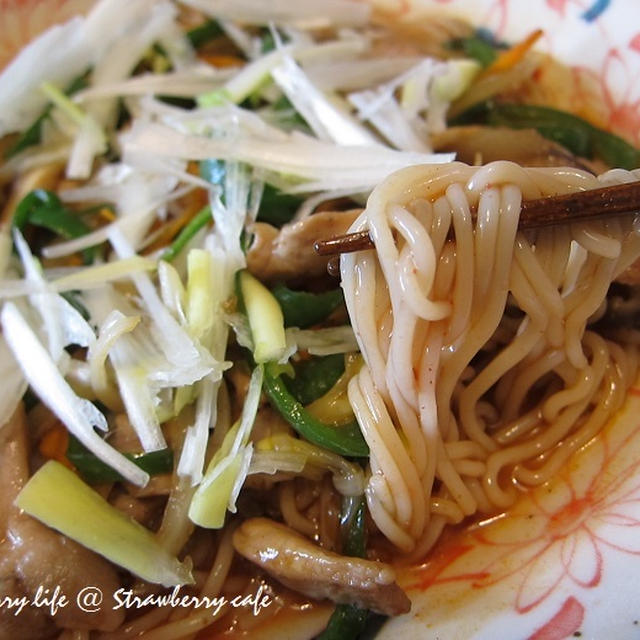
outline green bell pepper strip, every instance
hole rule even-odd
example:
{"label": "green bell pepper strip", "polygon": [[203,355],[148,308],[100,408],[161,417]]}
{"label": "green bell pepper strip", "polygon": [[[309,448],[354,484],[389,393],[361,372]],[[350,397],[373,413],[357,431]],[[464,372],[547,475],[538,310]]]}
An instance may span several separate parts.
{"label": "green bell pepper strip", "polygon": [[351,457],[367,457],[370,451],[356,421],[346,425],[335,427],[324,423],[311,416],[289,391],[282,378],[277,372],[277,365],[269,362],[265,367],[263,387],[273,406],[298,433],[312,443],[344,456]]}
{"label": "green bell pepper strip", "polygon": [[314,357],[293,365],[296,377],[289,377],[286,372],[284,382],[291,393],[302,405],[306,405],[321,397],[330,390],[344,372],[345,368],[344,354],[334,354],[328,356]]}
{"label": "green bell pepper strip", "polygon": [[224,34],[224,32],[217,20],[210,19],[199,25],[187,31],[186,35],[192,46],[196,49]]}
{"label": "green bell pepper strip", "polygon": [[640,166],[640,151],[618,136],[596,127],[575,115],[548,107],[487,101],[472,107],[452,120],[449,124],[485,124],[496,127],[501,126],[517,129],[526,128],[536,129],[541,135],[562,145],[578,156],[589,158],[597,157],[604,161],[607,165],[631,170]]}
{"label": "green bell pepper strip", "polygon": [[290,289],[283,284],[279,283],[274,286],[271,291],[278,301],[282,309],[286,327],[295,326],[302,328],[306,328],[323,321],[337,308],[343,303],[343,294],[340,288],[317,294],[304,291],[295,291]]}
{"label": "green bell pepper strip", "polygon": [[186,245],[208,222],[212,220],[211,210],[208,204],[196,214],[180,232],[172,243],[165,250],[160,257],[167,262],[173,261]]}
{"label": "green bell pepper strip", "polygon": [[[344,497],[341,518],[345,533],[342,551],[344,555],[352,557],[364,557],[366,549],[365,515],[366,511],[364,497],[354,498]],[[364,631],[368,619],[370,615],[369,611],[350,604],[339,604],[334,611],[325,630],[315,640],[352,640],[356,638]]]}
{"label": "green bell pepper strip", "polygon": [[484,67],[488,67],[496,58],[500,49],[506,49],[507,45],[496,41],[491,32],[484,29],[477,29],[473,35],[461,38],[455,38],[448,42],[446,46],[453,51],[460,51],[467,57],[476,61]]}
{"label": "green bell pepper strip", "polygon": [[338,604],[335,609],[329,620],[328,624],[324,631],[316,637],[316,640],[354,640],[364,631],[369,615],[369,611],[359,608],[354,605],[346,604]]}
{"label": "green bell pepper strip", "polygon": [[[67,459],[71,462],[88,484],[99,484],[122,481],[122,476],[115,470],[108,466],[82,445],[74,436],[70,435],[66,455]],[[169,449],[165,449],[146,453],[128,453],[122,454],[152,476],[172,472],[173,468],[173,452]]]}
{"label": "green bell pepper strip", "polygon": [[345,496],[343,499],[340,521],[343,533],[343,538],[342,553],[347,556],[354,557],[365,557],[366,549],[366,531],[365,526],[366,504],[363,496]]}
{"label": "green bell pepper strip", "polygon": [[279,228],[290,221],[303,201],[303,199],[298,196],[285,193],[270,184],[265,184],[261,200],[256,219],[261,222],[265,222]]}
{"label": "green bell pepper strip", "polygon": [[[12,222],[14,227],[22,231],[26,225],[30,224],[48,229],[57,235],[66,239],[78,238],[92,231],[75,213],[66,208],[55,193],[42,189],[37,189],[27,194],[20,202],[16,208]],[[83,251],[84,261],[88,264],[92,262],[95,254],[95,247],[91,247]]]}

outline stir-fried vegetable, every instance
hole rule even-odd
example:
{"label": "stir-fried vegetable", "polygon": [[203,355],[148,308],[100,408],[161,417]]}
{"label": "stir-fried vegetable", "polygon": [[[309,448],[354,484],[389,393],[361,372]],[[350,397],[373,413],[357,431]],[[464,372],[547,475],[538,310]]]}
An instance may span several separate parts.
{"label": "stir-fried vegetable", "polygon": [[493,33],[485,29],[477,29],[472,36],[461,38],[454,38],[447,44],[452,50],[464,53],[467,57],[475,60],[480,63],[483,67],[488,67],[498,56],[499,49],[504,49],[507,45],[496,41]]}
{"label": "stir-fried vegetable", "polygon": [[284,193],[271,185],[266,184],[263,191],[257,218],[259,221],[266,222],[274,226],[279,227],[291,221],[302,202],[302,198],[292,195]]}
{"label": "stir-fried vegetable", "polygon": [[[36,189],[25,196],[17,206],[13,218],[13,226],[22,231],[27,224],[46,228],[62,238],[69,239],[81,237],[88,233],[90,229],[82,219],[65,207],[57,195],[53,192],[42,189]],[[90,263],[94,260],[95,248],[88,248],[83,253],[85,262]]]}
{"label": "stir-fried vegetable", "polygon": [[259,441],[256,446],[256,454],[272,453],[271,461],[275,463],[275,469],[282,469],[277,463],[281,460],[288,463],[300,458],[303,462],[303,468],[310,466],[316,469],[328,470],[332,473],[334,486],[342,495],[354,497],[361,496],[364,491],[364,477],[362,469],[358,463],[345,460],[342,456],[297,437],[293,437],[283,433],[278,433]]}
{"label": "stir-fried vegetable", "polygon": [[192,46],[196,49],[224,34],[224,32],[217,20],[210,19],[197,26],[187,31],[186,35]]}
{"label": "stir-fried vegetable", "polygon": [[543,136],[561,144],[578,156],[589,158],[598,157],[608,165],[629,169],[633,169],[640,165],[640,151],[616,135],[594,126],[577,116],[550,107],[504,103],[489,101],[473,107],[456,118],[451,124],[467,124],[476,123],[520,129],[525,128],[535,129]]}
{"label": "stir-fried vegetable", "polygon": [[[74,437],[70,435],[66,453],[66,457],[73,465],[83,478],[90,484],[97,484],[122,481],[123,477],[117,471],[105,464],[94,454],[85,447]],[[151,476],[171,472],[173,468],[173,453],[170,448],[146,453],[128,453],[122,454]]]}
{"label": "stir-fried vegetable", "polygon": [[354,420],[354,413],[348,397],[348,385],[352,377],[358,373],[362,365],[362,358],[356,354],[346,354],[345,359],[345,371],[329,390],[306,407],[307,412],[324,423],[339,426],[347,424]]}
{"label": "stir-fried vegetable", "polygon": [[211,208],[207,205],[198,212],[180,232],[176,238],[166,250],[162,253],[161,258],[166,261],[172,262],[193,237],[212,220]]}
{"label": "stir-fried vegetable", "polygon": [[265,365],[264,386],[265,390],[272,404],[295,430],[302,436],[313,443],[345,456],[352,457],[364,457],[368,455],[369,450],[358,425],[355,421],[346,425],[336,427],[323,423],[310,415],[288,390],[276,366],[272,363]]}
{"label": "stir-fried vegetable", "polygon": [[304,291],[295,291],[280,283],[273,287],[271,291],[278,301],[282,310],[286,327],[295,326],[301,328],[306,328],[323,321],[337,308],[343,303],[343,296],[340,288],[317,294]]}
{"label": "stir-fried vegetable", "polygon": [[292,394],[301,404],[306,405],[321,397],[330,390],[344,372],[345,368],[344,357],[341,353],[327,356],[310,358],[294,365],[295,376],[291,377],[284,373],[286,386]]}
{"label": "stir-fried vegetable", "polygon": [[[365,524],[366,504],[364,498],[354,498],[344,497],[341,518],[343,530],[343,546],[342,551],[346,556],[365,557],[366,547],[366,535]],[[368,611],[349,604],[341,604],[336,607],[325,630],[319,635],[317,640],[342,640],[346,638],[355,639],[365,628],[369,615]]]}
{"label": "stir-fried vegetable", "polygon": [[[19,137],[16,141],[5,153],[5,158],[9,159],[27,149],[40,143],[42,138],[42,129],[45,122],[50,116],[54,104],[50,102],[36,119]],[[65,91],[66,96],[70,96],[86,86],[87,79],[85,74],[74,79]]]}
{"label": "stir-fried vegetable", "polygon": [[257,366],[252,374],[241,417],[226,434],[220,447],[216,452],[209,464],[203,479],[192,498],[189,509],[189,517],[194,523],[207,528],[219,528],[224,525],[226,510],[236,511],[235,503],[248,472],[253,450],[249,438],[258,408],[263,380],[263,366]]}
{"label": "stir-fried vegetable", "polygon": [[244,306],[246,310],[254,346],[253,356],[257,363],[263,363],[271,361],[278,361],[282,356],[286,347],[286,341],[283,315],[277,301],[264,285],[247,271],[242,271],[239,280]]}
{"label": "stir-fried vegetable", "polygon": [[153,533],[111,505],[99,494],[93,490],[74,473],[58,462],[51,460],[41,467],[30,479],[16,499],[16,505],[27,513],[149,582],[170,586],[193,583],[193,578],[187,565],[168,553],[158,542]]}

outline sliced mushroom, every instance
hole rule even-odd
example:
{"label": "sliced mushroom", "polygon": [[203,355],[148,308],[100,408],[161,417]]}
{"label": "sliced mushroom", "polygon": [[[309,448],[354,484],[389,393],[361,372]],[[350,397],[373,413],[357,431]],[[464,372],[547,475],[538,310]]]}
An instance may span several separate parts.
{"label": "sliced mushroom", "polygon": [[256,223],[252,229],[254,239],[247,255],[248,269],[262,281],[291,280],[300,279],[303,273],[305,279],[326,274],[328,258],[316,255],[312,245],[317,240],[346,233],[348,229],[361,210],[352,209],[345,211],[325,211],[316,213],[298,222],[283,226],[280,230],[266,223]]}
{"label": "sliced mushroom", "polygon": [[254,518],[245,521],[234,533],[233,542],[236,551],[244,557],[259,566],[282,584],[315,599],[327,598],[337,603],[352,604],[386,615],[398,615],[410,611],[410,600],[395,581],[395,573],[389,565],[359,558],[347,557],[322,549],[288,527],[265,518]]}

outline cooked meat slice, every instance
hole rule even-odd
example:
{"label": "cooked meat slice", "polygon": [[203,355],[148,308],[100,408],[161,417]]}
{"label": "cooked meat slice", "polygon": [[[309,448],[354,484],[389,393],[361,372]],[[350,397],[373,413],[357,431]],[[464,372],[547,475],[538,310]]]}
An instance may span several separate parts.
{"label": "cooked meat slice", "polygon": [[25,591],[14,571],[14,565],[12,556],[7,557],[3,554],[7,544],[1,544],[0,549],[0,602],[4,603],[0,610],[0,638],[10,640],[17,638],[24,640],[40,640],[52,637],[59,632],[52,619],[47,615],[46,610],[28,606],[32,598]]}
{"label": "cooked meat slice", "polygon": [[[12,503],[28,478],[28,448],[24,410],[21,404],[11,419],[0,429],[0,460],[1,478],[6,482],[0,503],[3,529],[0,535],[4,540],[0,546],[0,599],[22,597],[32,601],[39,588],[53,593],[58,586],[69,602],[50,619],[46,608],[25,607],[18,616],[14,616],[15,609],[0,607],[0,637],[43,638],[55,632],[56,627],[86,630],[95,629],[105,631],[112,631],[124,621],[124,611],[112,609],[115,602],[111,596],[121,585],[114,567],[101,557],[23,513]],[[83,612],[76,604],[76,595],[87,586],[99,587],[106,598],[99,612],[92,613]]]}
{"label": "cooked meat slice", "polygon": [[236,551],[259,566],[284,585],[315,599],[327,598],[338,603],[348,603],[386,615],[398,615],[410,611],[410,600],[395,581],[395,573],[389,565],[364,559],[342,556],[322,549],[288,527],[265,518],[254,518],[245,521],[234,533],[233,542]]}
{"label": "cooked meat slice", "polygon": [[[73,541],[45,526],[27,515],[19,514],[11,517],[7,536],[10,543],[10,555],[13,559],[14,572],[25,592],[33,597],[39,587],[50,590],[52,594],[57,586],[70,602],[55,614],[54,621],[59,627],[86,630],[112,631],[124,621],[124,610],[112,610],[116,603],[112,596],[121,586],[114,568],[104,559]],[[104,596],[103,606],[95,613],[84,612],[76,604],[77,595],[88,586],[97,587]]]}
{"label": "cooked meat slice", "polygon": [[325,211],[316,213],[296,223],[284,225],[280,230],[266,223],[255,223],[250,231],[255,235],[247,256],[248,269],[262,281],[291,280],[299,279],[303,273],[305,278],[326,274],[328,258],[317,255],[312,247],[315,241],[346,233],[349,227],[362,210],[356,209],[344,211]]}
{"label": "cooked meat slice", "polygon": [[0,546],[0,602],[8,603],[0,609],[0,638],[22,638],[26,640],[51,637],[56,631],[56,627],[43,610],[24,605],[18,613],[21,603],[30,601],[30,595],[25,590],[15,572],[15,562],[12,554],[7,553],[11,548],[10,542],[6,539],[8,531],[10,518],[15,509],[13,502],[28,475],[25,416],[23,407],[21,403],[9,420],[0,427],[0,481],[4,490],[0,493],[0,538],[2,542]]}
{"label": "cooked meat slice", "polygon": [[0,530],[2,537],[7,529],[10,515],[13,509],[13,502],[24,484],[29,474],[27,453],[28,449],[26,425],[26,418],[23,406],[20,403],[10,419],[0,427],[0,485],[3,489],[0,493]]}
{"label": "cooked meat slice", "polygon": [[508,160],[524,166],[571,166],[589,170],[588,162],[575,156],[562,146],[543,137],[533,129],[516,130],[506,128],[471,125],[468,126],[451,127],[436,135],[431,140],[434,150],[441,152],[455,152],[457,160],[470,164],[485,164],[497,160]]}

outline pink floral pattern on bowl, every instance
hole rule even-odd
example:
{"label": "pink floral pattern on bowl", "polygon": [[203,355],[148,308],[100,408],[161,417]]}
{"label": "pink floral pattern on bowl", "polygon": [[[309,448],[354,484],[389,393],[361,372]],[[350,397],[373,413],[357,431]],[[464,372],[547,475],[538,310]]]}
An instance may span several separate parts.
{"label": "pink floral pattern on bowl", "polygon": [[[556,479],[527,494],[508,512],[451,535],[422,566],[401,569],[401,579],[413,599],[412,613],[385,624],[379,637],[383,640],[402,638],[533,640],[559,640],[569,637],[622,640],[640,637],[640,388],[633,388],[625,407],[603,433],[575,454]],[[497,37],[511,42],[522,39],[538,26],[545,30],[538,46],[573,67],[575,76],[596,81],[604,107],[602,123],[640,145],[640,3],[635,0],[371,0],[401,16],[434,9],[452,12],[493,31]],[[61,22],[90,5],[92,0],[0,0],[0,70],[30,40],[52,23]],[[576,91],[575,102],[578,107],[583,97]]]}
{"label": "pink floral pattern on bowl", "polygon": [[[404,581],[414,597],[413,621],[421,626],[426,622],[433,631],[433,637],[452,638],[491,637],[500,619],[506,624],[497,637],[536,640],[559,640],[574,634],[590,638],[630,638],[640,636],[640,600],[638,570],[640,566],[640,422],[637,417],[640,410],[640,389],[633,388],[624,409],[602,434],[577,453],[554,480],[523,496],[509,513],[482,522],[452,537],[422,566],[405,570]],[[452,607],[456,610],[454,622],[456,629],[449,629],[453,621],[443,612]],[[612,619],[619,627],[615,635],[608,635]],[[385,631],[392,637],[393,622]],[[615,610],[616,618],[608,617]]]}

